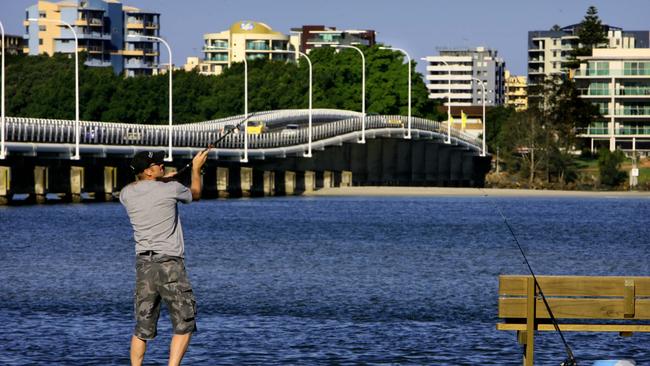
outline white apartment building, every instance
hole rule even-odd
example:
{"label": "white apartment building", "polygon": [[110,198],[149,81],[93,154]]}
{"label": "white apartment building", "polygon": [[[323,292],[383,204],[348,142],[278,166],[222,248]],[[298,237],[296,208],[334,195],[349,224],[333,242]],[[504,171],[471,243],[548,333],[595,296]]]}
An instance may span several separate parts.
{"label": "white apartment building", "polygon": [[636,49],[594,49],[592,56],[581,58],[584,62],[575,75],[576,84],[581,92],[581,97],[598,106],[603,117],[591,125],[579,136],[590,140],[591,148],[593,152],[599,147],[607,147],[611,150],[635,151],[645,155],[650,154],[650,49],[646,48]]}
{"label": "white apartment building", "polygon": [[[579,23],[546,31],[528,31],[528,86],[533,89],[544,81],[546,77],[557,75],[565,75],[567,71],[563,64],[569,60],[572,51],[579,46],[578,31]],[[628,49],[633,48],[648,48],[650,41],[650,31],[625,31],[618,27],[603,25],[603,29],[606,33],[608,41],[603,47]]]}
{"label": "white apartment building", "polygon": [[505,63],[502,59],[497,57],[497,51],[481,47],[473,49],[441,50],[439,56],[429,56],[425,58],[427,62],[426,72],[426,81],[430,99],[442,99],[446,105],[448,98],[453,106],[481,105],[483,101],[483,89],[480,83],[475,81],[476,78],[484,83],[486,91],[486,105],[490,106],[503,105],[505,96]]}

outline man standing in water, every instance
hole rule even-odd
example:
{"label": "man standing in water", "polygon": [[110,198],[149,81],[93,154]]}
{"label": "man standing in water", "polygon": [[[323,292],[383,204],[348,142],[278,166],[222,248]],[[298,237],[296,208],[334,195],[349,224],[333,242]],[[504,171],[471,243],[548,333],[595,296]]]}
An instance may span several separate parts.
{"label": "man standing in water", "polygon": [[201,168],[206,162],[208,150],[206,149],[193,157],[191,175],[191,185],[189,189],[176,181],[166,179],[163,162],[164,152],[141,152],[136,154],[130,166],[139,179],[123,188],[120,194],[120,201],[125,207],[134,231],[136,259],[135,317],[137,323],[131,340],[130,357],[132,365],[141,365],[145,354],[147,341],[154,339],[157,333],[157,322],[159,317],[161,300],[165,301],[170,314],[174,333],[170,346],[169,365],[179,365],[188,347],[192,333],[196,330],[196,303],[184,264],[184,247],[183,234],[177,204],[179,202],[188,203],[201,197]]}

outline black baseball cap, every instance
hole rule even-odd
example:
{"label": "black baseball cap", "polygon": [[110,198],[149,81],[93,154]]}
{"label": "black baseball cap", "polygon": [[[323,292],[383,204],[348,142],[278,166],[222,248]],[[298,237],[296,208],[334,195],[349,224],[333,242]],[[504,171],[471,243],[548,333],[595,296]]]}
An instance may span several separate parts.
{"label": "black baseball cap", "polygon": [[133,170],[135,174],[139,174],[153,164],[161,164],[164,162],[165,152],[163,151],[141,151],[136,154],[133,158],[130,165]]}

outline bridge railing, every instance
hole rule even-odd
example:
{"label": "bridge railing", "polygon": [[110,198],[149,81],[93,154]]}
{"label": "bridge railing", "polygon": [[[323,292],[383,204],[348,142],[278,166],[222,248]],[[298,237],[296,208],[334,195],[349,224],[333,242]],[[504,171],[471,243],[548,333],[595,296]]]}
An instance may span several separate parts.
{"label": "bridge railing", "polygon": [[[167,146],[169,135],[169,127],[164,125],[151,125],[80,121],[80,144]],[[6,127],[6,140],[10,142],[51,143],[75,143],[75,122],[70,120],[60,120],[8,117]],[[284,110],[254,113],[250,119],[263,122],[270,127],[293,122],[305,126],[297,130],[268,132],[257,135],[249,135],[249,148],[275,148],[308,143],[308,131],[307,125],[308,110]],[[172,145],[180,147],[203,147],[217,140],[224,132],[226,125],[235,125],[243,120],[243,115],[189,124],[179,124],[172,127]],[[312,140],[316,141],[361,131],[361,113],[337,110],[318,109],[313,111],[314,122]],[[392,128],[406,128],[407,118],[403,116],[372,115],[366,117],[366,130]],[[413,116],[412,121],[412,129],[435,132],[444,135],[448,132],[445,124]],[[217,147],[229,149],[242,149],[244,145],[244,133],[236,133],[226,137]],[[480,141],[474,137],[452,128],[452,137],[479,147]]]}

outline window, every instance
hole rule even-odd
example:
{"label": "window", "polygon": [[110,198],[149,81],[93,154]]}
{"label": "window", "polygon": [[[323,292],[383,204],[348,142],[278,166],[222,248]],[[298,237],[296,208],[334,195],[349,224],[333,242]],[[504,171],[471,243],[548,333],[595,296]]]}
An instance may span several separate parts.
{"label": "window", "polygon": [[588,63],[588,67],[587,71],[588,75],[609,75],[609,62],[605,61],[591,61]]}
{"label": "window", "polygon": [[43,45],[43,39],[39,39],[39,45]]}
{"label": "window", "polygon": [[46,18],[46,12],[41,11],[40,13],[39,11],[39,18]]}
{"label": "window", "polygon": [[624,75],[650,75],[650,62],[624,62]]}
{"label": "window", "polygon": [[557,57],[557,51],[553,51],[553,57]]}
{"label": "window", "polygon": [[45,25],[39,25],[39,31],[46,31],[47,29]]}

